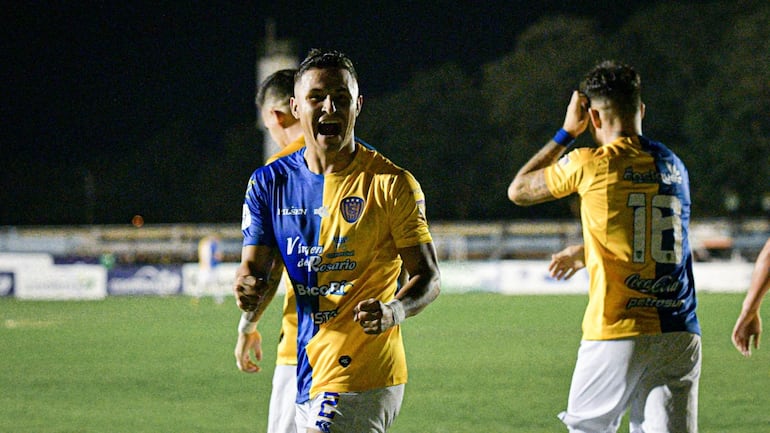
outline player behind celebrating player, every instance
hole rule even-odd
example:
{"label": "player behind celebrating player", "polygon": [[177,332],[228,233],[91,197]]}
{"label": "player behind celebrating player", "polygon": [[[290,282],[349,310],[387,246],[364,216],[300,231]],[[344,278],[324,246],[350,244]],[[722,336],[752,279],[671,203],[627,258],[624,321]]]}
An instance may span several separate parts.
{"label": "player behind celebrating player", "polygon": [[[243,216],[244,247],[234,289],[239,308],[251,312],[243,323],[245,330],[259,318],[275,292],[277,278],[269,272],[274,260],[283,260],[296,294],[298,315],[297,426],[311,432],[385,432],[399,413],[407,374],[400,324],[406,318],[418,313],[438,296],[440,279],[435,252],[424,214],[424,196],[412,174],[354,141],[354,124],[363,103],[353,63],[340,52],[311,50],[296,74],[292,112],[301,121],[306,148],[256,170],[249,182]],[[410,278],[396,296],[397,282],[402,260]]]}
{"label": "player behind celebrating player", "polygon": [[[701,348],[688,231],[690,216],[690,199],[688,173],[681,160],[665,146],[642,135],[642,123],[645,107],[641,100],[640,76],[629,66],[605,60],[587,74],[579,91],[573,92],[562,129],[518,171],[508,190],[509,198],[518,205],[527,206],[565,197],[573,193],[580,194],[585,265],[589,273],[589,300],[583,321],[583,335],[573,376],[567,408],[560,416],[571,432],[615,432],[627,407],[632,431],[697,432],[697,396],[701,362]],[[598,148],[578,148],[562,156],[570,143],[588,128]]]}
{"label": "player behind celebrating player", "polygon": [[[267,433],[296,433],[295,418],[297,352],[296,348],[297,322],[296,304],[292,285],[286,279],[286,290],[283,303],[281,327],[269,404]],[[259,86],[255,100],[263,124],[274,141],[281,147],[280,151],[270,157],[267,163],[292,153],[304,147],[301,124],[291,112],[290,100],[293,95],[295,69],[282,69],[268,76]],[[240,329],[234,353],[239,370],[249,373],[254,373],[261,370],[256,362],[262,359],[261,335],[250,323],[247,329]],[[283,269],[282,262],[278,261],[271,273],[280,274]],[[247,333],[241,332],[245,330],[253,331]]]}

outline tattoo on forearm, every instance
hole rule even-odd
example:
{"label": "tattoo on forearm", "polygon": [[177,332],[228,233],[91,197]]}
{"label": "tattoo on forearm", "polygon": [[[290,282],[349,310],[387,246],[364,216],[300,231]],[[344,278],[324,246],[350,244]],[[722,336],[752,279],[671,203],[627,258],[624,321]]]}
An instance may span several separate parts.
{"label": "tattoo on forearm", "polygon": [[522,193],[532,202],[537,202],[551,196],[550,190],[549,190],[545,181],[545,177],[541,174],[531,177],[530,181],[526,184],[525,184]]}
{"label": "tattoo on forearm", "polygon": [[552,140],[551,140],[542,148],[519,170],[518,175],[523,175],[550,165],[556,162],[563,153],[565,149],[564,147],[557,144]]}
{"label": "tattoo on forearm", "polygon": [[556,162],[563,153],[565,148],[557,144],[552,139],[541,149],[520,169],[513,182],[516,192],[516,201],[522,204],[534,204],[545,201],[552,197],[548,189],[542,169]]}

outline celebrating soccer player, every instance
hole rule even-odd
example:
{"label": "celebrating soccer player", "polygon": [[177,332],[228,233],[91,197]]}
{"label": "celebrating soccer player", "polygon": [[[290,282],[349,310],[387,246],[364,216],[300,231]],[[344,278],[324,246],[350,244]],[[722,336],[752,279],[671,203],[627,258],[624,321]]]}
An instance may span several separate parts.
{"label": "celebrating soccer player", "polygon": [[[279,279],[270,272],[275,259],[283,262],[294,289],[298,311],[297,426],[311,432],[355,432],[386,431],[400,410],[407,373],[400,323],[418,313],[438,296],[440,279],[435,251],[424,213],[424,197],[419,184],[409,172],[395,165],[380,154],[354,142],[354,125],[362,106],[356,73],[350,58],[336,51],[311,50],[296,74],[291,110],[301,123],[306,147],[256,170],[248,182],[241,226],[244,234],[242,257],[233,290],[240,308],[248,313],[241,322],[242,333],[248,334],[273,296]],[[402,261],[410,278],[396,294]]]}
{"label": "celebrating soccer player", "polygon": [[[690,216],[690,198],[688,173],[682,161],[667,147],[642,135],[642,121],[646,107],[641,101],[641,79],[632,67],[612,61],[604,61],[587,74],[578,91],[573,92],[562,129],[518,171],[508,189],[508,196],[516,205],[527,206],[562,198],[574,193],[580,195],[585,267],[589,273],[589,300],[583,321],[583,335],[573,376],[566,411],[559,416],[571,432],[615,432],[627,407],[632,431],[697,432],[697,396],[701,362],[700,328],[696,314],[696,299],[688,232]],[[574,139],[588,129],[599,147],[568,150]]]}

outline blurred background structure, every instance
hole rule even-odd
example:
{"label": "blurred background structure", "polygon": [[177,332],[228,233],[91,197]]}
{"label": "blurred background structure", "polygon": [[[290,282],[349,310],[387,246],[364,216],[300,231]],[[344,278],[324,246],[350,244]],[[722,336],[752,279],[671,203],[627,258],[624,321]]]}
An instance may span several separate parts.
{"label": "blurred background structure", "polygon": [[[160,224],[140,227],[114,225],[70,226],[34,226],[0,227],[0,252],[31,253],[46,253],[52,255],[56,263],[100,263],[137,265],[148,264],[174,264],[196,262],[199,239],[212,233],[220,234],[225,261],[239,262],[242,238],[239,224]],[[537,222],[515,221],[487,222],[435,222],[430,225],[440,259],[447,261],[489,261],[519,259],[524,260],[549,260],[551,254],[569,245],[582,242],[579,221],[542,220]],[[770,234],[770,222],[764,219],[751,219],[736,223],[722,218],[692,223],[690,238],[697,261],[753,261]]]}
{"label": "blurred background structure", "polygon": [[[356,1],[314,10],[265,2],[216,5],[101,4],[97,6],[66,4],[21,5],[6,13],[8,61],[4,62],[4,123],[0,147],[0,252],[51,250],[58,258],[113,254],[123,261],[157,261],[187,259],[195,242],[208,230],[226,234],[229,255],[238,254],[240,209],[247,178],[274,146],[259,126],[254,107],[255,84],[274,69],[294,66],[310,47],[335,47],[349,54],[357,64],[365,105],[355,133],[417,176],[426,194],[428,215],[444,258],[540,257],[579,237],[575,201],[564,200],[531,208],[514,207],[504,195],[514,170],[560,127],[569,95],[587,69],[602,58],[616,58],[634,65],[641,73],[647,112],[644,133],[667,144],[682,156],[689,168],[693,195],[693,235],[703,259],[751,259],[756,247],[770,234],[770,5],[765,1],[635,1],[607,5],[553,0],[533,5],[524,1],[488,2],[471,7],[452,2],[382,5],[376,14]],[[586,136],[578,144],[591,146]]]}
{"label": "blurred background structure", "polygon": [[[282,69],[292,69],[297,67],[299,62],[298,54],[293,42],[288,39],[278,39],[276,32],[276,24],[274,19],[268,19],[266,23],[266,29],[264,38],[258,46],[258,56],[256,68],[256,74],[255,93],[262,81],[275,72]],[[269,132],[264,127],[261,121],[261,117],[258,111],[254,111],[258,123],[263,133],[262,141],[263,155],[263,160],[267,160],[280,150],[280,146],[273,140]]]}

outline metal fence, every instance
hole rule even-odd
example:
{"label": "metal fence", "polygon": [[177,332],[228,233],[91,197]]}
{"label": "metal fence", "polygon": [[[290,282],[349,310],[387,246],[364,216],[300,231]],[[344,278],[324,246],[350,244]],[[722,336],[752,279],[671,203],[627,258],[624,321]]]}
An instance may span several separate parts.
{"label": "metal fence", "polygon": [[[206,235],[217,234],[222,240],[226,261],[239,261],[242,240],[239,224],[162,224],[137,227],[128,225],[73,226],[0,226],[0,252],[42,252],[51,254],[59,261],[98,260],[107,254],[118,263],[183,263],[197,261],[197,246],[200,239]],[[568,245],[581,242],[581,226],[577,221],[530,221],[468,222],[432,222],[431,230],[440,260],[457,260],[544,259]],[[699,260],[741,260],[752,261],[770,235],[770,221],[766,219],[753,219],[741,220],[716,219],[704,221],[694,221],[691,226],[691,243]]]}

